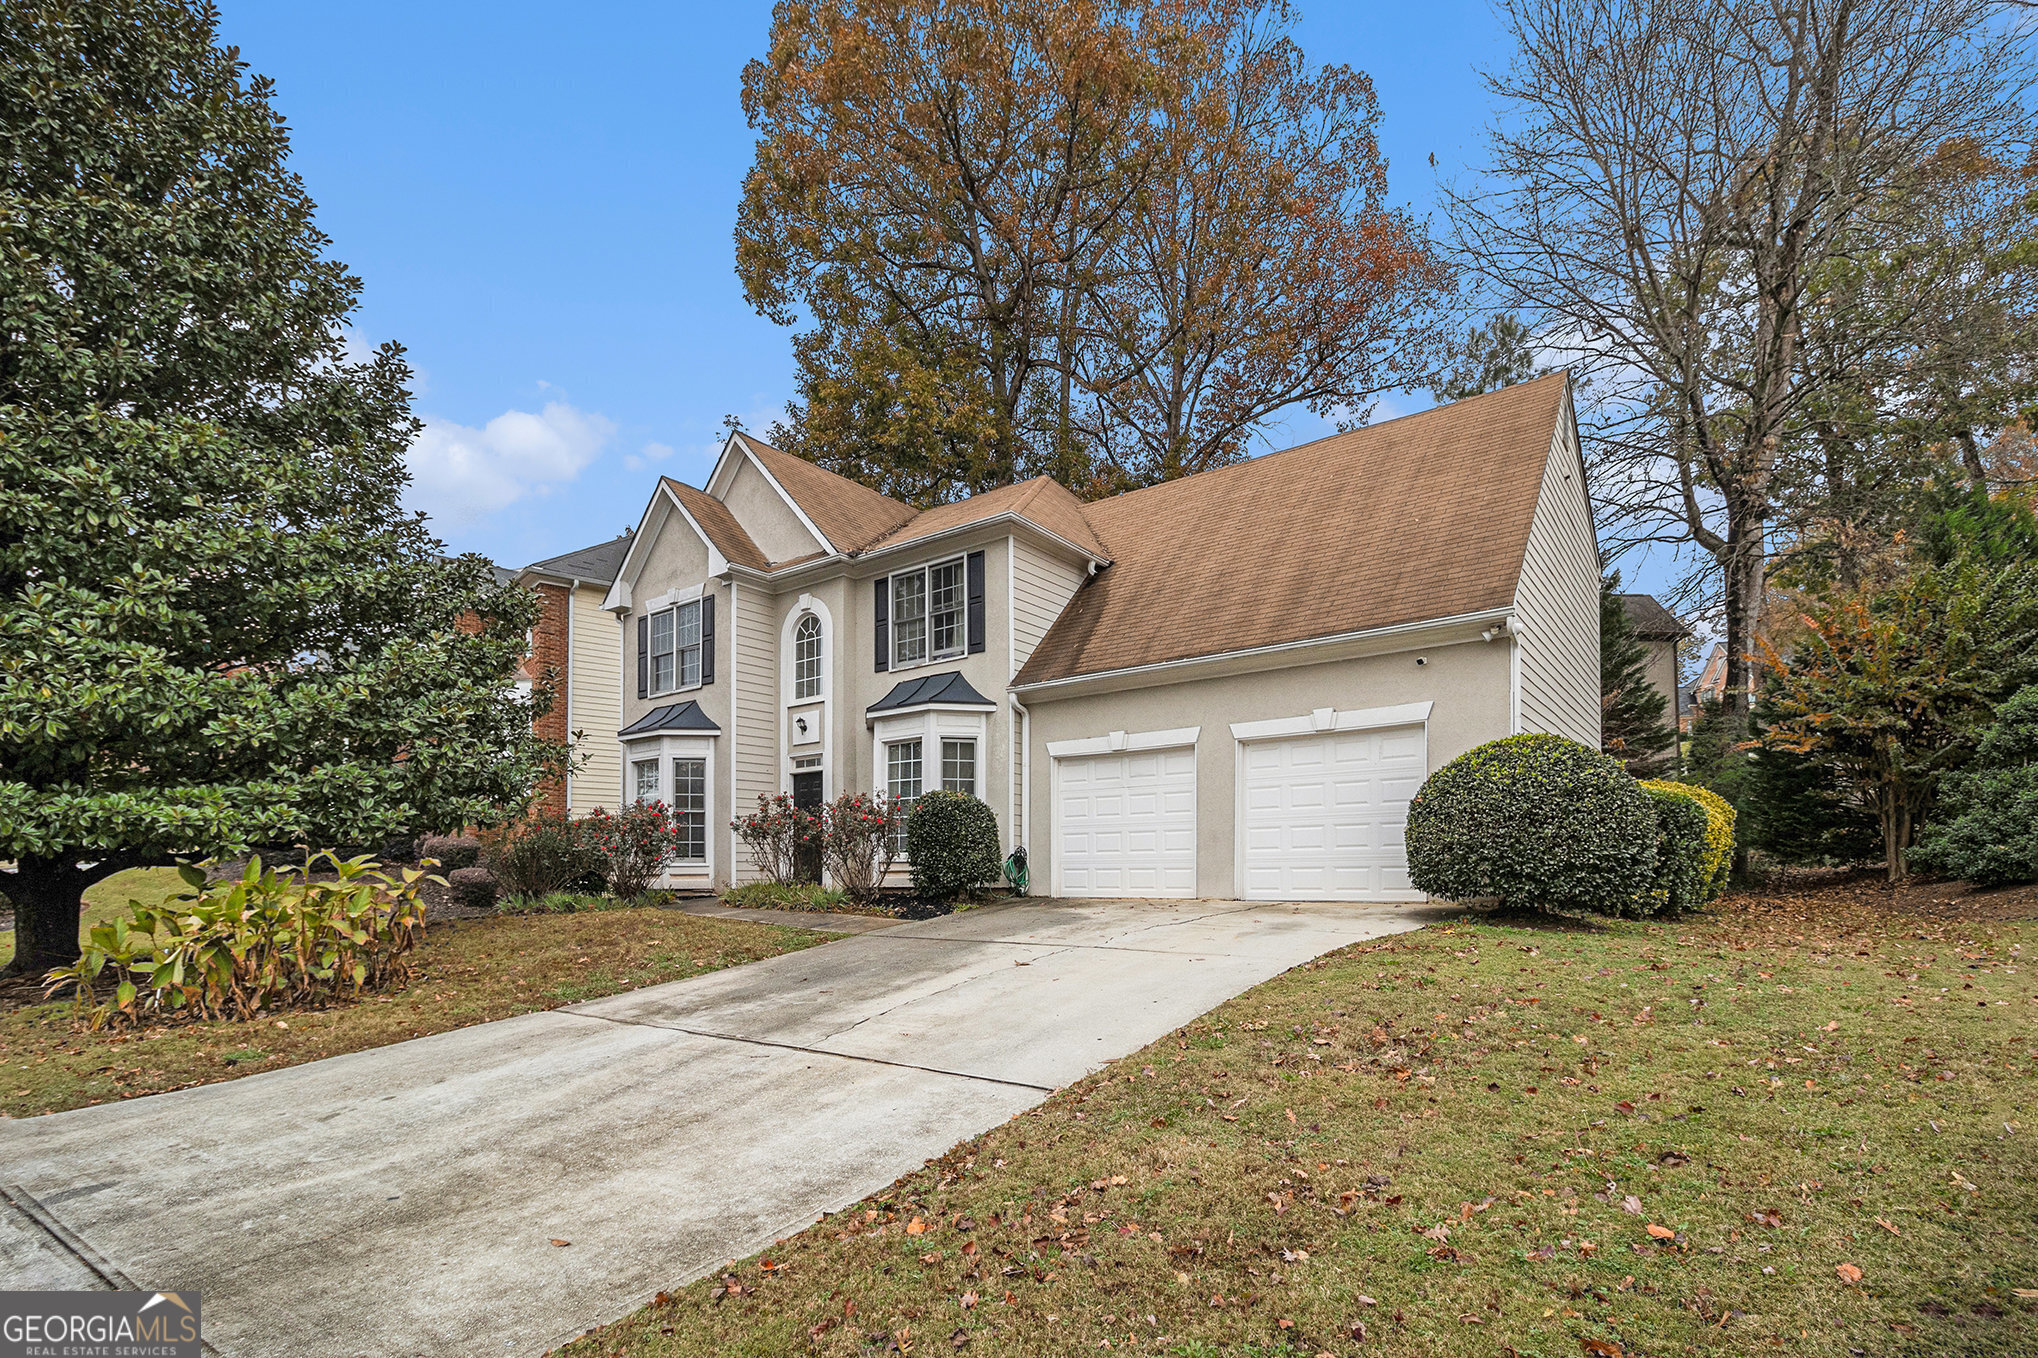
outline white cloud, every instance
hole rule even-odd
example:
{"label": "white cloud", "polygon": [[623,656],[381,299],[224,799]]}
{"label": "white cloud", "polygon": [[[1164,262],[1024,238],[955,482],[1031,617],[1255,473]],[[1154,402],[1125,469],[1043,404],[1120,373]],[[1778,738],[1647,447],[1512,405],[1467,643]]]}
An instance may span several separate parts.
{"label": "white cloud", "polygon": [[656,441],[651,441],[644,444],[639,454],[625,455],[624,466],[630,470],[639,470],[649,463],[661,461],[671,457],[675,451],[670,445]]}
{"label": "white cloud", "polygon": [[616,432],[614,423],[598,413],[584,412],[562,402],[550,402],[538,413],[508,410],[478,429],[430,417],[408,453],[412,502],[442,524],[470,523],[527,496],[547,494],[554,486],[570,482],[595,458]]}

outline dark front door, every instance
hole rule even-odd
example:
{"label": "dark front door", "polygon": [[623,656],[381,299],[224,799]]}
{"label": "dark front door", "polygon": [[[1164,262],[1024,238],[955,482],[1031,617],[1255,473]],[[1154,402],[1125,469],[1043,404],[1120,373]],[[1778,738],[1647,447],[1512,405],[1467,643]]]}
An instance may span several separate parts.
{"label": "dark front door", "polygon": [[[793,799],[796,809],[818,809],[822,803],[822,774],[818,771],[793,773]],[[822,871],[820,844],[816,840],[802,843],[797,859],[796,870],[798,879],[807,882],[820,882]]]}

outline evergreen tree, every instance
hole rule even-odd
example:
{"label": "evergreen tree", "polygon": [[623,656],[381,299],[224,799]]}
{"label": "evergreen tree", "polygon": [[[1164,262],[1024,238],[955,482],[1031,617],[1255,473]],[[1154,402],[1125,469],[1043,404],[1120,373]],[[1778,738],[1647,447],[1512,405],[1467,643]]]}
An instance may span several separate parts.
{"label": "evergreen tree", "polygon": [[1603,578],[1600,599],[1600,624],[1602,696],[1602,751],[1623,761],[1631,774],[1649,775],[1676,761],[1676,735],[1666,719],[1668,700],[1647,678],[1648,649],[1633,627],[1619,594],[1620,575],[1616,570]]}
{"label": "evergreen tree", "polygon": [[328,256],[266,81],[217,44],[214,9],[175,0],[20,0],[0,24],[0,855],[16,921],[15,970],[36,974],[77,958],[80,892],[125,868],[276,846],[355,847],[399,831],[452,828],[518,808],[558,752],[531,735],[534,706],[510,686],[536,607],[525,591],[498,585],[479,558],[444,559],[418,518],[400,510],[405,451],[416,433],[401,350],[389,344],[363,362],[349,361],[343,336],[360,284]]}

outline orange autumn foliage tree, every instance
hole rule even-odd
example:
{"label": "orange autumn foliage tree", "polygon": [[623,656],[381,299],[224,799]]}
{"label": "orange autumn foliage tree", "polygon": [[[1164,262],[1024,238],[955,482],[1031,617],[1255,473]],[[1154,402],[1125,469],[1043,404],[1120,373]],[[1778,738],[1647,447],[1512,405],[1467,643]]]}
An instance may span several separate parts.
{"label": "orange autumn foliage tree", "polygon": [[1830,768],[1874,810],[1881,829],[1889,880],[1905,877],[1907,849],[1933,803],[1942,776],[1965,760],[1996,702],[2029,681],[2038,665],[2038,562],[1998,564],[1963,559],[1803,601],[1795,620],[1802,630],[1787,654],[1766,638],[1759,642],[1768,724],[1760,737],[1765,746],[1812,757]]}

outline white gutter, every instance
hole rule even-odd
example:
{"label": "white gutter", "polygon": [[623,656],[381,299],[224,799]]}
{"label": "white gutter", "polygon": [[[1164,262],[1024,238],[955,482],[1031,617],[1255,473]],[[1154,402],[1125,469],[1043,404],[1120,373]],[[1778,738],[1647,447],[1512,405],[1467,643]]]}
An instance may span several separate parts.
{"label": "white gutter", "polygon": [[1210,666],[1227,661],[1256,659],[1371,640],[1404,638],[1415,639],[1428,632],[1498,621],[1510,617],[1514,610],[1512,604],[1477,612],[1242,649],[1088,673],[1011,686],[1012,693],[1046,694],[1109,680],[1145,677]]}

